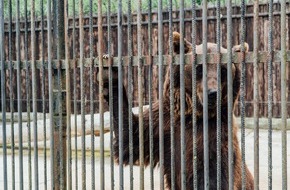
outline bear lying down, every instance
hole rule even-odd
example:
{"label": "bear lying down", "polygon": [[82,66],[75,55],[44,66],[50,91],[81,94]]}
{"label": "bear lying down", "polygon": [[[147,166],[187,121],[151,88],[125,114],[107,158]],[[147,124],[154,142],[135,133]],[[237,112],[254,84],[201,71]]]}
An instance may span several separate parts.
{"label": "bear lying down", "polygon": [[[181,156],[180,131],[181,127],[180,118],[180,88],[179,67],[174,65],[174,125],[175,171],[171,171],[170,120],[170,104],[169,97],[170,73],[169,68],[166,74],[164,84],[163,105],[164,123],[163,127],[164,133],[164,177],[167,188],[171,190],[171,172],[174,172],[175,189],[181,189]],[[217,137],[216,133],[217,129],[216,101],[217,97],[217,68],[215,64],[208,64],[208,76],[207,80],[208,88],[208,114],[209,166],[209,189],[217,189]],[[186,189],[193,189],[193,137],[192,135],[193,123],[192,81],[192,65],[185,65],[185,129],[186,163]],[[222,65],[221,72],[221,127],[221,189],[225,190],[229,188],[228,163],[228,130],[227,69],[226,65]],[[196,121],[195,127],[197,132],[196,142],[197,144],[197,189],[204,189],[203,142],[203,99],[202,76],[202,66],[201,64],[196,67]],[[118,112],[118,85],[117,68],[113,68],[113,83],[112,87],[113,97],[112,101],[113,105],[114,135],[114,155],[117,162],[119,162],[119,128],[118,123],[119,119]],[[233,120],[232,126],[233,132],[234,190],[242,189],[242,174],[241,165],[242,159],[237,136],[237,128]],[[129,165],[129,115],[133,111],[128,109],[128,100],[125,87],[123,87],[123,154],[122,156],[124,165]],[[159,161],[159,102],[155,101],[152,106],[153,114],[153,162],[154,166],[158,165]],[[144,158],[145,166],[150,165],[150,150],[149,146],[150,142],[149,129],[149,108],[143,112],[144,136]],[[134,114],[132,116],[133,144],[133,164],[139,164],[139,120],[138,115]],[[233,104],[237,101],[239,95],[240,85],[240,67],[236,64],[232,64],[233,91]],[[254,184],[252,175],[246,165],[246,189],[249,190],[253,189]],[[176,54],[180,53],[179,49],[180,37],[179,33],[173,32],[173,47]],[[213,53],[217,52],[217,45],[213,43],[208,43],[208,53]],[[106,73],[104,76],[104,88],[107,93],[109,90],[109,77]],[[191,44],[184,38],[185,49],[185,53],[191,53]],[[235,52],[241,51],[241,44],[233,47],[232,51]],[[198,54],[202,53],[202,44],[195,47]],[[221,47],[221,52],[225,54],[228,50]],[[108,92],[104,97],[107,102],[109,102]],[[248,44],[245,43],[244,48],[248,52]]]}

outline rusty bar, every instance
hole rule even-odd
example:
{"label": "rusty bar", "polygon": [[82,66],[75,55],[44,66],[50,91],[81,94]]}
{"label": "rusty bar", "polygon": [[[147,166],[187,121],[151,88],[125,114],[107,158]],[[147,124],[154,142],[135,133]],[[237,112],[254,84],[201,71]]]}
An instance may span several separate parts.
{"label": "rusty bar", "polygon": [[[90,43],[89,47],[90,51],[90,69],[89,73],[90,83],[90,107],[91,131],[91,183],[91,189],[94,190],[95,188],[95,149],[94,142],[95,144],[94,137],[95,139],[94,132],[94,103],[93,94],[94,96],[93,87],[93,69],[94,71],[93,64],[93,42],[94,38],[93,33],[93,2],[94,1],[90,0],[89,15],[89,22],[90,28],[89,26]],[[100,101],[100,105],[104,103]],[[102,47],[102,44],[100,44],[100,47]],[[101,116],[101,120],[102,118],[104,116]],[[103,183],[103,180],[100,181]],[[103,134],[102,132],[102,136],[103,138]],[[103,122],[100,123],[103,124]]]}
{"label": "rusty bar", "polygon": [[132,111],[133,103],[133,96],[132,98],[133,90],[133,86],[132,67],[133,46],[132,41],[132,24],[131,26],[132,19],[131,0],[128,0],[128,25],[128,55],[129,59],[128,70],[128,100],[129,104],[128,109],[130,110],[129,113],[129,152],[130,176],[130,189],[133,190],[133,179],[134,181],[133,174],[133,123],[132,119],[133,115],[131,109]]}
{"label": "rusty bar", "polygon": [[77,76],[76,57],[76,34],[75,36],[76,30],[76,4],[75,0],[72,1],[73,5],[73,22],[72,43],[73,51],[72,49],[73,55],[73,85],[74,91],[73,89],[74,99],[73,107],[74,116],[75,134],[74,138],[75,142],[74,146],[75,152],[75,189],[78,189],[78,159],[77,142],[78,144],[77,135],[77,112],[78,114],[77,107],[77,82],[76,78]]}
{"label": "rusty bar", "polygon": [[[227,56],[228,54],[227,65],[227,87],[228,107],[228,135],[228,161],[229,169],[228,173],[229,179],[229,189],[233,189],[234,185],[234,177],[233,156],[233,132],[232,128],[233,120],[233,112],[232,114],[233,106],[233,91],[232,70],[232,51],[228,51]],[[227,5],[227,49],[231,50],[232,48],[232,0],[228,0]]]}
{"label": "rusty bar", "polygon": [[99,18],[102,18],[102,0],[98,0],[98,27],[99,53],[99,100],[99,104],[100,124],[100,189],[103,190],[104,190],[104,182],[105,182],[104,178],[105,174],[104,165],[104,109],[103,80],[103,56],[102,58],[103,52],[103,36],[102,19]]}
{"label": "rusty bar", "polygon": [[[14,72],[12,64],[12,0],[9,0],[9,42],[8,41],[9,49],[9,74],[10,78],[9,85],[11,90],[10,91],[9,97],[10,97],[11,124],[11,153],[12,157],[11,161],[12,171],[12,189],[15,190],[15,152],[14,129],[14,98],[13,94],[14,94],[12,89],[14,89],[13,80],[14,76]],[[4,140],[3,140],[4,142],[6,141]]]}
{"label": "rusty bar", "polygon": [[158,82],[159,110],[159,154],[160,174],[160,190],[164,190],[164,132],[163,125],[164,127],[163,116],[163,63],[163,34],[163,24],[162,22],[163,18],[162,5],[162,1],[158,1],[158,76]]}
{"label": "rusty bar", "polygon": [[[45,70],[44,51],[44,29],[44,0],[41,0],[40,9],[41,7],[41,35],[42,33],[41,42],[41,63],[42,81],[42,104],[43,120],[46,121],[46,108],[45,85],[45,78],[46,80]],[[46,127],[46,123],[45,121],[43,126],[44,140],[44,157],[44,189],[47,190],[47,141],[46,143],[47,135]]]}
{"label": "rusty bar", "polygon": [[148,82],[149,87],[148,91],[149,105],[149,144],[150,166],[150,189],[153,190],[154,190],[154,154],[153,156],[154,152],[153,127],[153,123],[152,104],[153,104],[152,99],[152,91],[153,93],[152,84],[153,69],[152,52],[152,0],[148,0],[148,51],[149,61]]}
{"label": "rusty bar", "polygon": [[[53,96],[53,81],[52,74],[53,76],[52,61],[52,41],[50,40],[48,40],[47,44],[48,54],[47,61],[48,59],[48,71],[49,99],[49,110],[50,130],[50,162],[51,168],[50,166],[51,178],[51,188],[49,188],[53,190],[55,189],[56,177],[54,174],[54,169],[55,165],[54,160],[53,162],[55,156],[54,145],[54,127],[53,108],[53,101],[54,103]],[[47,0],[47,21],[48,33],[48,37],[47,39],[52,39],[52,32],[51,27],[52,29],[52,24],[51,19],[52,21],[51,10],[51,0]]]}
{"label": "rusty bar", "polygon": [[[218,85],[217,92],[217,136],[217,189],[220,190],[221,190],[221,144],[221,131],[222,133],[221,124],[221,99],[222,95],[221,86],[221,69],[220,56],[219,56],[217,60],[217,81]],[[217,52],[220,55],[221,37],[221,15],[220,4],[220,0],[218,0],[217,3],[216,18],[217,16],[217,26],[216,31],[217,35],[216,38],[217,48]]]}
{"label": "rusty bar", "polygon": [[282,189],[285,190],[287,189],[287,114],[287,107],[286,100],[287,102],[286,95],[287,91],[286,90],[287,81],[286,68],[287,61],[286,54],[286,2],[285,0],[281,0],[281,116],[282,124],[281,129],[282,143],[281,141],[282,147]]}
{"label": "rusty bar", "polygon": [[18,125],[19,145],[19,181],[20,181],[19,185],[19,189],[22,190],[23,190],[23,145],[22,134],[23,136],[22,129],[22,104],[21,95],[22,97],[21,88],[21,67],[20,42],[20,9],[19,0],[17,0],[16,3],[16,47],[17,51],[16,55],[17,59],[17,100],[18,108],[17,106],[18,112]]}
{"label": "rusty bar", "polygon": [[184,71],[184,24],[183,19],[184,21],[184,0],[180,0],[180,20],[181,18],[180,27],[180,118],[181,128],[180,132],[181,156],[181,188],[182,190],[186,190],[187,189],[186,184],[187,181],[186,176],[187,176],[186,169],[187,171],[186,164],[186,149],[185,130],[185,90]]}
{"label": "rusty bar", "polygon": [[174,134],[175,130],[174,125],[174,80],[173,74],[174,75],[173,71],[174,73],[173,67],[174,69],[173,62],[173,28],[172,23],[173,25],[172,18],[172,0],[169,0],[169,47],[170,63],[169,67],[170,71],[170,137],[171,157],[171,189],[173,190],[176,188],[175,179],[175,143]]}
{"label": "rusty bar", "polygon": [[38,164],[38,144],[37,140],[38,136],[37,127],[38,127],[37,122],[37,103],[36,101],[37,97],[37,93],[36,74],[37,70],[36,69],[35,55],[36,49],[35,48],[36,43],[35,26],[35,1],[31,0],[31,10],[30,8],[31,14],[31,53],[32,81],[32,94],[33,114],[33,127],[34,133],[33,131],[34,137],[33,136],[34,144],[34,187],[35,189],[39,189],[39,183]]}
{"label": "rusty bar", "polygon": [[[67,189],[67,171],[66,167],[67,163],[67,139],[66,133],[67,129],[66,110],[66,70],[61,68],[61,67],[58,63],[56,70],[54,70],[56,77],[54,81],[54,87],[53,91],[54,101],[54,115],[55,129],[54,133],[55,139],[55,144],[54,148],[56,151],[55,160],[56,164],[54,169],[55,175],[59,177],[55,186],[55,188]],[[56,57],[57,62],[65,59],[65,41],[64,30],[65,26],[64,21],[64,0],[60,0],[55,2],[55,7],[54,11],[55,17],[54,41]]]}
{"label": "rusty bar", "polygon": [[245,190],[246,188],[246,173],[245,154],[245,97],[246,85],[245,87],[246,81],[246,71],[245,52],[245,46],[244,48],[246,30],[245,19],[246,8],[246,4],[245,0],[242,0],[241,5],[241,34],[242,53],[241,70],[241,74],[240,93],[240,103],[241,123],[241,144],[242,162],[241,166],[242,170],[242,189]]}
{"label": "rusty bar", "polygon": [[[8,185],[7,182],[8,182],[7,178],[8,174],[7,169],[7,154],[6,135],[6,92],[5,88],[6,80],[5,74],[6,75],[5,65],[5,61],[4,46],[5,45],[4,40],[4,1],[2,0],[0,2],[0,11],[1,9],[0,18],[0,35],[1,47],[0,51],[1,61],[1,100],[2,108],[1,106],[2,114],[2,122],[3,146],[2,144],[3,152],[3,182],[4,184],[3,189],[6,190],[8,189]],[[11,7],[11,3],[10,1],[10,5]]]}
{"label": "rusty bar", "polygon": [[258,78],[258,47],[259,49],[258,40],[259,40],[258,35],[258,28],[259,24],[258,20],[259,6],[259,0],[255,0],[254,3],[254,31],[253,35],[254,41],[253,47],[254,61],[253,65],[254,69],[254,189],[257,190],[259,189],[259,117],[259,94],[258,87],[259,89]]}
{"label": "rusty bar", "polygon": [[66,114],[67,129],[66,133],[67,137],[67,145],[68,143],[67,150],[68,155],[67,162],[68,160],[67,167],[67,185],[67,189],[70,190],[72,189],[72,155],[71,136],[71,80],[70,76],[71,66],[69,60],[70,56],[69,47],[69,37],[68,33],[69,27],[69,16],[68,11],[69,5],[68,0],[64,0],[64,18],[65,26],[64,24],[65,46],[65,52],[66,72],[66,110],[67,116]]}
{"label": "rusty bar", "polygon": [[80,30],[79,28],[80,50],[80,78],[81,98],[81,126],[82,130],[81,134],[82,144],[81,142],[82,162],[82,189],[85,190],[86,188],[86,166],[85,139],[85,103],[84,84],[84,66],[83,62],[84,56],[84,39],[83,20],[83,0],[80,0],[79,3],[79,24]]}
{"label": "rusty bar", "polygon": [[143,116],[143,95],[144,91],[143,86],[143,80],[144,76],[143,71],[142,52],[142,45],[141,47],[142,41],[142,37],[141,18],[141,9],[142,3],[141,5],[141,0],[138,0],[137,17],[137,38],[138,68],[138,98],[139,110],[138,114],[139,118],[139,147],[140,173],[140,182],[139,186],[140,190],[144,190],[144,135]]}
{"label": "rusty bar", "polygon": [[26,80],[26,97],[27,117],[27,125],[28,131],[27,129],[28,135],[27,133],[28,139],[28,178],[29,180],[28,181],[29,189],[32,189],[32,157],[31,152],[32,154],[31,143],[31,119],[30,115],[31,111],[31,91],[30,74],[31,64],[27,64],[28,62],[29,55],[28,54],[28,43],[29,45],[28,38],[28,9],[27,0],[25,0],[24,2],[24,6],[25,24],[24,28],[25,26],[24,47],[24,57],[26,64],[26,76],[25,74]]}
{"label": "rusty bar", "polygon": [[119,128],[118,126],[119,142],[119,189],[123,190],[124,186],[123,187],[124,180],[123,161],[123,70],[122,65],[123,67],[122,54],[122,48],[123,50],[122,44],[123,40],[122,33],[122,0],[118,0],[118,80],[118,102],[119,100],[118,108],[119,124],[118,122]]}
{"label": "rusty bar", "polygon": [[203,35],[202,39],[203,45],[203,52],[202,57],[203,63],[203,74],[202,78],[203,88],[203,136],[204,156],[204,189],[209,189],[209,153],[208,132],[208,97],[207,76],[207,57],[206,59],[207,53],[207,0],[203,0],[203,4],[202,19],[203,17],[202,24],[202,31]]}
{"label": "rusty bar", "polygon": [[[196,49],[196,28],[197,30],[196,23],[197,25],[196,18],[196,1],[194,0],[192,0],[192,55],[193,59],[191,63],[192,65],[192,100],[193,104],[192,117],[192,123],[193,131],[192,129],[193,141],[193,158],[197,158],[197,141],[196,118],[196,113],[197,109],[196,104],[197,103],[196,98],[197,100],[196,93],[196,66],[197,62]],[[198,184],[197,177],[197,159],[193,159],[193,185],[194,189],[198,189],[197,182]]]}
{"label": "rusty bar", "polygon": [[272,166],[273,168],[272,161],[272,121],[273,101],[273,53],[273,0],[269,0],[269,24],[268,43],[268,190],[272,190]]}
{"label": "rusty bar", "polygon": [[[111,168],[110,166],[111,172],[111,190],[114,190],[115,186],[114,175],[114,142],[113,144],[114,138],[113,134],[114,135],[113,131],[114,131],[113,112],[113,98],[112,79],[112,64],[110,64],[109,67],[109,103],[110,121],[110,162]],[[107,46],[108,48],[108,52],[109,62],[112,63],[111,43],[112,41],[111,22],[111,0],[108,0],[107,20],[107,24],[108,28],[107,27],[108,35],[108,42]]]}

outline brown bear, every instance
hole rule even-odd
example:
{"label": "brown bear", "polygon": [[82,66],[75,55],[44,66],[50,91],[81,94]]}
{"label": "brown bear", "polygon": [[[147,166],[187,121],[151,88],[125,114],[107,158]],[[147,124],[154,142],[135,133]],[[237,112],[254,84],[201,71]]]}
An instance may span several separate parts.
{"label": "brown bear", "polygon": [[[180,104],[179,71],[179,67],[176,65],[174,72],[174,119],[175,129],[174,133],[175,147],[175,171],[171,171],[170,123],[169,78],[169,70],[166,75],[164,85],[163,115],[164,119],[164,171],[165,183],[168,189],[171,189],[171,172],[175,172],[175,189],[181,189],[181,161],[180,130],[181,126],[180,119]],[[216,106],[216,96],[217,88],[216,65],[212,64],[208,64],[208,114],[209,160],[209,189],[217,189],[217,146],[216,123],[217,125]],[[193,162],[192,109],[192,94],[191,65],[186,65],[185,70],[185,94],[186,98],[185,115],[186,166],[186,189],[193,189]],[[203,143],[203,114],[202,63],[196,67],[196,77],[197,81],[196,90],[196,95],[197,111],[196,115],[197,147],[197,181],[198,189],[204,189]],[[222,140],[221,151],[222,158],[221,165],[221,189],[228,189],[229,185],[228,168],[228,148],[227,89],[227,67],[222,64],[221,73],[222,104],[221,129],[222,133],[221,140]],[[117,162],[119,161],[119,128],[118,123],[119,119],[118,112],[118,84],[117,69],[113,67],[113,100],[114,134],[114,155]],[[123,87],[123,153],[122,157],[125,166],[129,164],[129,113],[133,111],[128,109],[128,101],[125,87]],[[241,174],[241,163],[242,159],[237,136],[237,127],[233,121],[233,141],[234,163],[234,189],[242,189]],[[159,162],[159,102],[157,101],[152,105],[153,115],[153,163],[155,167]],[[145,166],[150,165],[150,151],[149,144],[150,140],[149,131],[149,109],[145,109],[143,119],[144,127],[144,158]],[[134,164],[139,164],[139,120],[138,115],[133,114],[132,122],[133,134],[133,160]],[[232,68],[233,80],[233,104],[238,98],[240,86],[240,69],[237,65],[233,64]],[[246,166],[246,190],[253,189],[253,177]],[[180,35],[174,31],[173,45],[175,54],[179,54],[179,49]],[[208,43],[208,52],[213,53],[217,51],[217,45],[212,43]],[[104,88],[108,93],[109,85],[108,75],[104,75]],[[191,53],[191,45],[185,38],[185,53]],[[197,47],[197,53],[202,53],[202,44]],[[241,46],[234,46],[233,51],[240,51]],[[105,99],[109,103],[109,96],[106,92]],[[221,47],[222,53],[227,53],[226,49]],[[245,44],[246,52],[249,45]]]}

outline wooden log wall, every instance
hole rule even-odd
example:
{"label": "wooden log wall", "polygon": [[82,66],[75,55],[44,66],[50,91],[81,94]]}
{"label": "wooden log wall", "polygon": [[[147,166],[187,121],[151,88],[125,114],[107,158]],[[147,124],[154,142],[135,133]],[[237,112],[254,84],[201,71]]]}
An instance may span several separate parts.
{"label": "wooden log wall", "polygon": [[[258,28],[259,38],[259,51],[267,51],[268,43],[268,30],[269,26],[268,17],[268,4],[261,4],[259,10],[259,24]],[[260,106],[260,117],[267,117],[267,64],[259,63],[259,84]],[[36,59],[42,59],[42,52],[45,60],[47,57],[47,25],[45,20],[44,27],[44,33],[41,33],[41,23],[39,19],[36,22]],[[273,117],[280,117],[280,63],[273,63],[273,74],[274,100]],[[253,116],[253,64],[247,64],[246,89],[246,116]],[[233,9],[233,45],[239,44],[241,35],[241,22],[240,7],[236,6],[231,8]],[[248,5],[246,11],[246,42],[249,43],[251,52],[253,48],[253,5]],[[280,50],[280,6],[277,2],[274,6],[274,50]],[[75,42],[75,49],[73,49],[73,32],[72,27],[74,23],[71,18],[69,22],[70,29],[69,34],[70,58],[73,58],[73,53],[79,58],[79,34],[78,19],[76,19]],[[216,8],[208,8],[208,42],[216,42]],[[148,55],[148,16],[145,9],[142,18],[142,55]],[[30,23],[28,23],[28,38],[25,42],[25,23],[21,20],[21,31],[20,35],[21,43],[21,59],[25,60],[25,46],[28,50],[28,56],[31,52],[30,43]],[[158,37],[157,12],[153,12],[152,40],[153,44],[153,54],[157,56],[158,48]],[[117,48],[118,44],[117,33],[117,15],[112,15],[112,42],[111,46],[113,55],[117,57]],[[23,69],[22,74],[22,89],[23,111],[27,111],[27,91],[31,96],[31,86],[26,86],[27,82],[26,77],[27,72]],[[165,10],[163,14],[163,27],[164,33],[163,37],[164,45],[164,54],[168,54],[168,41],[169,35],[168,12]],[[46,90],[46,96],[47,100],[45,104],[46,109],[48,112],[48,87],[47,70],[46,73],[38,72],[38,85],[39,89],[44,85]],[[9,94],[12,90],[13,98],[16,99],[16,70],[12,78],[14,86],[11,88],[8,82],[10,78],[8,70],[7,73],[7,89],[7,102],[8,110],[10,110],[9,103],[10,98]],[[192,30],[191,25],[191,10],[185,10],[185,37],[191,42],[191,34]],[[84,49],[85,57],[89,57],[89,18],[85,16],[84,21],[85,28]],[[196,44],[202,43],[202,10],[197,9],[197,35]],[[226,20],[226,7],[221,10],[222,16],[221,28],[222,30],[222,44],[226,48],[226,33],[227,29]],[[133,14],[133,25],[132,29],[133,37],[133,54],[137,56],[137,15]],[[127,55],[128,40],[127,23],[127,18],[124,14],[123,35],[123,56]],[[153,73],[153,100],[158,100],[158,76],[157,67],[155,67]],[[93,17],[94,31],[94,57],[98,56],[97,46],[98,47],[97,17]],[[144,68],[144,103],[148,104],[148,67]],[[80,113],[80,79],[79,70],[77,70],[76,82],[77,112]],[[16,61],[15,25],[14,21],[12,25],[13,30],[12,39],[12,58]],[[104,50],[107,51],[107,19],[105,15],[103,18],[104,42]],[[86,99],[89,100],[89,69],[85,69],[85,85]],[[173,25],[174,31],[179,31],[179,11],[173,13],[174,24]],[[5,23],[5,51],[6,59],[8,56],[8,23]],[[94,106],[95,111],[98,112],[98,89],[96,81],[94,86],[95,101]],[[137,80],[133,80],[134,82],[134,103],[136,107],[138,100]],[[41,90],[38,93],[39,104],[38,105],[38,111],[42,111]],[[287,49],[289,49],[290,42],[289,37],[290,32],[289,27],[287,26]],[[287,24],[289,25],[290,6],[287,3]],[[290,109],[290,98],[287,92],[287,105]],[[14,104],[14,111],[17,111],[17,102],[15,99]],[[288,85],[290,88],[289,73],[289,65],[287,71],[288,75]],[[134,70],[134,77],[137,79],[137,67]],[[71,82],[72,95],[74,95],[73,81]],[[126,68],[124,82],[127,86]],[[89,114],[89,103],[87,103],[86,110]],[[42,50],[42,38],[44,38],[44,49]],[[45,83],[40,82],[42,77],[45,77]],[[97,78],[95,69],[94,76],[94,82]],[[239,116],[239,109],[237,106],[236,113]],[[29,81],[31,85],[31,77],[29,72]],[[71,77],[74,77],[72,70]],[[289,92],[289,87],[286,91]]]}

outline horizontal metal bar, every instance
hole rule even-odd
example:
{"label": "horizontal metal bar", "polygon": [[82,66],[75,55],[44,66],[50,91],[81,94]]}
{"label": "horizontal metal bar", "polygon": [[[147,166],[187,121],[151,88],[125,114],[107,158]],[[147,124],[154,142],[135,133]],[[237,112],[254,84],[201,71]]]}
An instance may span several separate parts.
{"label": "horizontal metal bar", "polygon": [[[65,64],[66,66],[65,60],[52,60],[52,69],[56,69],[61,66],[61,69],[65,69]],[[258,52],[258,62],[263,63],[267,63],[268,59],[268,52]],[[212,64],[217,63],[218,57],[219,59],[219,54],[207,54],[207,63]],[[233,53],[233,63],[241,63],[243,59],[243,53]],[[245,56],[245,63],[253,63],[254,57],[253,52],[247,52]],[[281,62],[281,55],[280,51],[274,51],[273,54],[273,62]],[[169,65],[171,59],[169,55],[163,55],[163,65]],[[143,56],[141,59],[144,65],[150,65],[150,56]],[[193,60],[193,56],[188,54],[185,57],[185,64],[191,64]],[[130,56],[123,56],[123,60],[124,66],[128,66],[130,62]],[[221,64],[227,64],[227,54],[221,54]],[[31,61],[21,61],[20,68],[26,70],[26,64],[31,64]],[[90,58],[84,58],[84,67],[90,68]],[[78,58],[74,60],[69,60],[69,63],[72,64],[76,63],[76,67],[80,67],[80,62]],[[36,60],[36,68],[41,70],[43,62],[42,60]],[[138,66],[138,56],[133,56],[132,59],[133,66]],[[158,56],[152,56],[153,64],[158,66]],[[202,63],[202,54],[197,54],[197,63],[200,64]],[[179,55],[174,56],[174,64],[179,66]],[[114,56],[113,61],[113,66],[116,67],[118,66],[118,58]],[[103,67],[108,67],[110,62],[106,59],[103,59]],[[290,51],[286,51],[286,61],[290,63]],[[98,67],[99,63],[98,58],[94,58],[94,67]],[[10,62],[5,60],[5,69],[9,68]],[[17,61],[12,61],[13,67],[15,70],[17,67]],[[48,66],[48,62],[44,61],[45,67],[47,70]]]}

